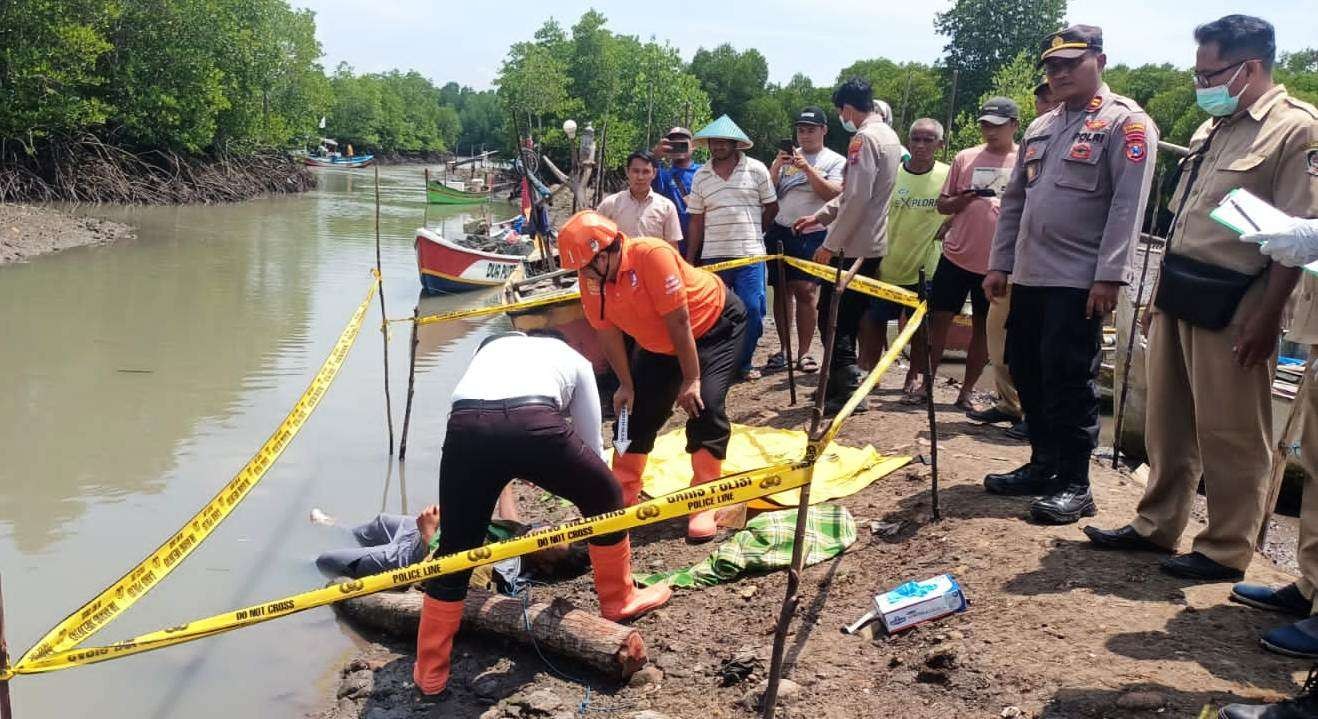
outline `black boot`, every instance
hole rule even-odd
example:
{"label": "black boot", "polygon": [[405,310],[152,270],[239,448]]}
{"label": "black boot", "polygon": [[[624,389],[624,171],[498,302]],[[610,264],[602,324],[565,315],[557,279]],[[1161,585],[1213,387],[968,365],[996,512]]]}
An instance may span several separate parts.
{"label": "black boot", "polygon": [[1219,719],[1318,719],[1318,667],[1313,667],[1310,671],[1302,690],[1295,698],[1268,705],[1255,705],[1231,704],[1224,707],[1218,713]]}
{"label": "black boot", "polygon": [[1008,473],[989,474],[984,477],[984,485],[987,492],[994,494],[1013,496],[1038,496],[1048,494],[1058,489],[1056,470],[1050,465],[1039,462],[1030,462]]}
{"label": "black boot", "polygon": [[1058,525],[1075,523],[1081,518],[1096,515],[1097,509],[1088,484],[1069,484],[1065,488],[1050,496],[1040,498],[1033,503],[1030,508],[1031,515],[1034,520],[1041,523]]}

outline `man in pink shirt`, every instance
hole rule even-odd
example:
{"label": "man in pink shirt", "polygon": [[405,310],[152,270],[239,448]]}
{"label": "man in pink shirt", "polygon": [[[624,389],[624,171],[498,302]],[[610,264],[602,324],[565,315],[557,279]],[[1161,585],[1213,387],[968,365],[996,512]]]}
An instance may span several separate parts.
{"label": "man in pink shirt", "polygon": [[968,296],[972,306],[972,341],[967,354],[964,380],[955,406],[972,412],[971,395],[987,361],[988,356],[986,326],[989,303],[981,288],[988,266],[989,255],[1000,209],[1000,195],[1009,178],[1016,159],[1015,133],[1019,126],[1019,108],[1015,102],[1004,96],[989,99],[980,109],[979,128],[985,143],[962,151],[956,155],[937,203],[938,212],[951,216],[948,231],[943,241],[942,256],[934,273],[929,301],[933,372],[935,376],[953,319],[963,308]]}

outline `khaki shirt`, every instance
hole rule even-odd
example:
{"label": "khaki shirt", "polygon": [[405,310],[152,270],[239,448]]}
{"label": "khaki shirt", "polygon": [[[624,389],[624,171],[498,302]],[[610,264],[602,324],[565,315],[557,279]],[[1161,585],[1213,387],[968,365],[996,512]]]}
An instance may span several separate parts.
{"label": "khaki shirt", "polygon": [[1155,170],[1158,129],[1135,101],[1114,93],[1104,83],[1084,111],[1069,113],[1063,104],[1033,121],[1019,144],[1015,168],[1004,192],[988,268],[1010,274],[1015,285],[1088,289],[1096,282],[1127,282],[1127,271]]}
{"label": "khaki shirt", "polygon": [[903,152],[899,138],[877,113],[872,113],[861,125],[849,144],[842,193],[828,202],[815,215],[817,222],[828,226],[828,233],[822,246],[836,254],[840,252],[850,259],[883,257],[887,251],[887,225],[889,206]]}
{"label": "khaki shirt", "polygon": [[678,211],[673,201],[650,190],[645,199],[639,202],[632,196],[629,189],[605,197],[595,209],[615,222],[620,230],[629,237],[656,237],[676,246],[683,238]]}

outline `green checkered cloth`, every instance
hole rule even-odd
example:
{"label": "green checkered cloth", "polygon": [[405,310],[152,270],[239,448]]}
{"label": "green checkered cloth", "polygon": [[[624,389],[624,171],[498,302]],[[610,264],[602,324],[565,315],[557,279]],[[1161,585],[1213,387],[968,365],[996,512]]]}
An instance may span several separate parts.
{"label": "green checkered cloth", "polygon": [[[701,562],[689,568],[652,574],[637,580],[647,587],[666,580],[673,586],[690,588],[709,586],[733,581],[746,574],[768,572],[789,567],[792,558],[797,509],[763,513],[750,520],[744,528],[718,546],[712,554]],[[809,508],[806,525],[804,564],[809,566],[839,555],[857,540],[857,530],[855,520],[846,508],[839,505],[820,504]]]}

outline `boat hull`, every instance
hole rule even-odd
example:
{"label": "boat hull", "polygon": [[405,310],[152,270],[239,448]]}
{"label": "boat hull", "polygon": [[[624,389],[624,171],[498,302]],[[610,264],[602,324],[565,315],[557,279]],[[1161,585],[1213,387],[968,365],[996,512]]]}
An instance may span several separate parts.
{"label": "boat hull", "polygon": [[428,294],[449,294],[501,287],[521,264],[523,257],[516,255],[499,255],[470,249],[456,244],[425,228],[417,230],[415,244],[420,280],[424,291]]}
{"label": "boat hull", "polygon": [[314,167],[355,168],[365,167],[373,163],[374,160],[373,155],[357,155],[352,157],[342,158],[320,158],[307,156],[304,160],[306,165]]}
{"label": "boat hull", "polygon": [[489,201],[489,195],[485,193],[473,193],[456,190],[436,181],[427,182],[426,192],[428,204],[461,205],[480,204]]}

